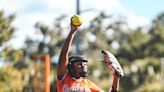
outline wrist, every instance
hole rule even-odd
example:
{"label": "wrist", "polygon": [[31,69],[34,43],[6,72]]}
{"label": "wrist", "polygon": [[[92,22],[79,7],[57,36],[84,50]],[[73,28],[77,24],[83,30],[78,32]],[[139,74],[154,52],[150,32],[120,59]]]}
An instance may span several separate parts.
{"label": "wrist", "polygon": [[113,79],[120,79],[120,77],[116,75],[112,76],[115,78]]}
{"label": "wrist", "polygon": [[75,30],[71,30],[70,34],[73,35],[75,35],[76,31]]}
{"label": "wrist", "polygon": [[120,77],[116,76],[114,76],[113,81],[113,83],[118,83],[120,79]]}

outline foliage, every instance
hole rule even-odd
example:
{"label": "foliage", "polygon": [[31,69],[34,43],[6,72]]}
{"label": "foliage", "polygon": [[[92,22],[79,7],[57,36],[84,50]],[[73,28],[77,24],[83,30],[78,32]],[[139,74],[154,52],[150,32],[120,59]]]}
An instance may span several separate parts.
{"label": "foliage", "polygon": [[21,70],[19,70],[15,68],[11,65],[6,65],[6,67],[0,69],[0,77],[1,75],[0,80],[0,92],[22,92],[23,90],[23,88],[26,84],[27,86],[28,81],[26,79],[26,72],[29,72],[25,69]]}
{"label": "foliage", "polygon": [[13,37],[12,34],[13,34],[15,30],[11,25],[12,22],[15,16],[13,15],[7,16],[9,17],[4,17],[4,15],[3,11],[0,11],[0,46],[4,44],[4,43],[8,41]]}
{"label": "foliage", "polygon": [[[14,27],[12,27],[12,23],[14,19],[14,17],[16,16],[12,15],[5,17],[3,11],[0,11],[0,46],[1,50],[0,55],[0,63],[1,61],[3,65],[0,69],[0,92],[22,92],[24,87],[28,84],[28,78],[25,76],[28,76],[29,72],[28,71],[28,66],[23,62],[24,58],[24,51],[23,49],[19,49],[15,50],[15,49],[7,45],[6,45],[13,37],[15,31],[16,31]],[[15,85],[16,84],[18,85]]]}

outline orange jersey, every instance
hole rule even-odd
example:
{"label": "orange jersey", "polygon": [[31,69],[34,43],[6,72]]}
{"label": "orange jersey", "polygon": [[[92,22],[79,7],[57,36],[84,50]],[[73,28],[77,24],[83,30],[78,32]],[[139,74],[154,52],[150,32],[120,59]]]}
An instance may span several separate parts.
{"label": "orange jersey", "polygon": [[101,92],[104,90],[102,90],[96,85],[94,83],[87,79],[79,78],[81,79],[76,79],[72,77],[67,73],[66,74],[62,80],[58,80],[57,83],[57,89],[58,91],[56,92]]}

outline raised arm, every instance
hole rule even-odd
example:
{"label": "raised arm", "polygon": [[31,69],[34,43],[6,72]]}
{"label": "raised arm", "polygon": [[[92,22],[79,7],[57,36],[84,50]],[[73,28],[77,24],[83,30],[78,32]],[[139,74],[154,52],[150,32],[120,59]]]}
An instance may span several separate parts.
{"label": "raised arm", "polygon": [[63,47],[60,54],[57,68],[57,75],[59,80],[61,80],[66,72],[67,68],[67,65],[69,61],[68,58],[69,58],[68,53],[69,55],[69,50],[70,48],[74,37],[77,29],[77,26],[75,26],[71,24],[70,23],[71,29],[71,30],[66,39]]}

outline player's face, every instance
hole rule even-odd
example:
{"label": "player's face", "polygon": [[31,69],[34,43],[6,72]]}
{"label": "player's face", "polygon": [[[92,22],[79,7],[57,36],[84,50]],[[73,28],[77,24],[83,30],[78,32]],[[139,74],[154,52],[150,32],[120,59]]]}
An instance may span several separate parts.
{"label": "player's face", "polygon": [[87,68],[87,62],[79,61],[78,62],[74,62],[74,64],[73,65],[75,70],[77,74],[82,74],[82,75],[79,76],[84,77],[87,75],[82,76],[84,75],[83,74],[87,74],[88,69]]}
{"label": "player's face", "polygon": [[75,68],[80,71],[87,71],[87,62],[79,61],[80,62],[75,62],[74,65]]}

